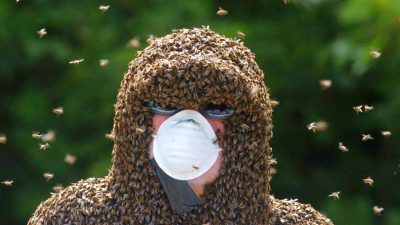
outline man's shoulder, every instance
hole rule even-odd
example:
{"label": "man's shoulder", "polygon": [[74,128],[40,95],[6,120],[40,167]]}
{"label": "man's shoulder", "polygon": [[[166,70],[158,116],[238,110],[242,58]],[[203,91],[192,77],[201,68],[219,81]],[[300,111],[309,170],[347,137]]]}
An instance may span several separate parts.
{"label": "man's shoulder", "polygon": [[28,224],[69,224],[74,222],[83,223],[87,223],[87,218],[103,213],[108,207],[106,206],[113,203],[108,180],[101,178],[88,178],[90,179],[82,180],[67,187],[57,193],[53,193],[52,196],[38,206],[35,212],[28,222]]}
{"label": "man's shoulder", "polygon": [[333,225],[330,219],[314,209],[310,204],[304,204],[300,203],[296,200],[289,200],[285,199],[281,200],[275,198],[271,196],[272,202],[272,206],[270,220],[271,224],[276,225],[290,225],[294,224],[299,225]]}

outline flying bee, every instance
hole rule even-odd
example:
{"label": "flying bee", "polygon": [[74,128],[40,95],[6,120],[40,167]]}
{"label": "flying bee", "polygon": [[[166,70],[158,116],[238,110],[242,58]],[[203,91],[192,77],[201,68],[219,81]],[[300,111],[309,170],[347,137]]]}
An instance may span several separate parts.
{"label": "flying bee", "polygon": [[361,105],[353,107],[354,111],[358,114],[359,113],[363,113],[362,106],[363,105]]}
{"label": "flying bee", "polygon": [[109,133],[111,134],[105,134],[105,137],[111,140],[114,140],[115,137],[113,133]]}
{"label": "flying bee", "polygon": [[375,59],[379,58],[381,55],[381,53],[375,50],[373,50],[369,52],[370,56],[371,56]]}
{"label": "flying bee", "polygon": [[344,152],[348,152],[350,150],[345,146],[344,146],[342,142],[339,142],[339,147],[338,147],[340,151]]}
{"label": "flying bee", "polygon": [[332,81],[331,80],[323,79],[324,80],[320,80],[320,84],[321,90],[326,90],[330,88],[332,84]]}
{"label": "flying bee", "polygon": [[50,144],[48,143],[44,143],[46,144],[39,144],[40,150],[45,150],[50,147]]}
{"label": "flying bee", "polygon": [[237,31],[237,34],[240,39],[244,39],[245,38],[245,34],[240,31]]}
{"label": "flying bee", "polygon": [[99,61],[99,65],[102,67],[105,67],[109,64],[109,60],[107,59],[102,59]]}
{"label": "flying bee", "polygon": [[382,136],[387,137],[391,136],[391,132],[389,131],[383,131],[381,132]]}
{"label": "flying bee", "polygon": [[328,127],[328,123],[324,121],[319,121],[315,123],[316,129],[318,131],[325,131]]}
{"label": "flying bee", "polygon": [[271,107],[274,108],[279,105],[279,101],[275,100],[270,100]]}
{"label": "flying bee", "polygon": [[108,12],[108,10],[110,7],[110,5],[100,5],[99,7],[99,11],[100,9],[104,14],[107,10]]}
{"label": "flying bee", "polygon": [[46,180],[47,181],[51,180],[54,176],[54,174],[46,172],[46,173],[43,174],[43,176]]}
{"label": "flying bee", "polygon": [[66,163],[70,164],[74,164],[76,160],[76,156],[70,154],[66,154],[64,160]]}
{"label": "flying bee", "polygon": [[222,7],[219,7],[219,11],[218,9],[217,14],[219,16],[224,16],[228,14],[228,11],[223,9]]}
{"label": "flying bee", "polygon": [[362,140],[364,141],[373,140],[374,138],[369,134],[361,134],[362,136]]}
{"label": "flying bee", "polygon": [[372,186],[374,182],[372,178],[370,177],[368,177],[364,179],[363,180],[364,183],[369,185]]}
{"label": "flying bee", "polygon": [[32,138],[37,139],[41,139],[42,135],[38,132],[33,132],[32,134]]}
{"label": "flying bee", "polygon": [[364,105],[364,112],[367,112],[372,110],[375,108],[372,106]]}
{"label": "flying bee", "polygon": [[381,216],[381,212],[385,209],[382,207],[374,206],[373,209],[374,214],[379,216],[380,214]]}
{"label": "flying bee", "polygon": [[51,189],[56,193],[57,193],[64,189],[63,185],[61,184],[57,184]]}
{"label": "flying bee", "polygon": [[2,134],[0,134],[0,144],[6,144],[7,140],[7,139],[6,135]]}
{"label": "flying bee", "polygon": [[307,125],[307,127],[308,130],[311,130],[315,133],[317,129],[316,124],[315,126],[315,122],[313,122]]}
{"label": "flying bee", "polygon": [[68,63],[71,64],[75,64],[75,65],[79,64],[85,60],[83,59],[75,59],[77,60],[73,60]]}
{"label": "flying bee", "polygon": [[46,133],[39,136],[41,136],[40,138],[42,142],[53,142],[55,141],[55,137],[56,135],[54,131],[52,130],[50,130]]}
{"label": "flying bee", "polygon": [[130,39],[127,44],[127,47],[130,48],[136,48],[140,46],[140,42],[138,38],[137,37],[133,37],[135,38]]}
{"label": "flying bee", "polygon": [[59,108],[55,108],[51,111],[55,114],[58,115],[58,116],[63,114],[64,112],[63,107],[57,107]]}
{"label": "flying bee", "polygon": [[42,30],[37,31],[37,33],[39,36],[41,38],[46,35],[47,35],[46,29],[44,28],[40,29]]}
{"label": "flying bee", "polygon": [[329,195],[329,197],[331,197],[335,199],[340,199],[340,195],[339,197],[340,191],[337,192],[334,192]]}
{"label": "flying bee", "polygon": [[7,186],[11,187],[14,182],[15,181],[10,180],[7,180],[0,182],[5,185],[6,186]]}

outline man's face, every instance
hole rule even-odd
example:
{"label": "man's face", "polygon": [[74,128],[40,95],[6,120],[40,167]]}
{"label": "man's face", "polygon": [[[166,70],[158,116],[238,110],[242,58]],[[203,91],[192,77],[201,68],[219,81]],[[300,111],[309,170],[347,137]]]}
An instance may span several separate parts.
{"label": "man's face", "polygon": [[[218,156],[216,161],[210,169],[204,174],[199,177],[195,178],[196,179],[189,180],[189,184],[192,185],[205,185],[211,183],[216,180],[219,170],[221,166],[222,158],[222,151],[219,151]],[[156,135],[161,124],[171,116],[169,115],[153,114],[152,122],[153,126],[154,133],[152,134]],[[222,120],[219,119],[209,118],[206,117],[207,121],[209,122],[215,133],[219,133],[218,132],[222,135],[224,134],[224,126]],[[198,111],[198,106],[185,106],[185,109],[189,109]],[[150,157],[153,158],[153,143],[151,140],[150,149]],[[217,143],[221,146],[223,144],[221,143]]]}

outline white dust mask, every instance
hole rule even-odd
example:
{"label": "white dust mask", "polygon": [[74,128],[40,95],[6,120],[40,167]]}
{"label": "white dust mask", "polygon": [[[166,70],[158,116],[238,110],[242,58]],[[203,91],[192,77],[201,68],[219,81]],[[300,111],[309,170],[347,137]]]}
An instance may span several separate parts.
{"label": "white dust mask", "polygon": [[219,149],[216,136],[209,122],[199,112],[192,110],[183,110],[170,117],[161,124],[157,133],[154,137],[153,146],[153,154],[156,161],[160,168],[168,175],[178,180],[188,180],[196,178],[207,172],[217,160]]}

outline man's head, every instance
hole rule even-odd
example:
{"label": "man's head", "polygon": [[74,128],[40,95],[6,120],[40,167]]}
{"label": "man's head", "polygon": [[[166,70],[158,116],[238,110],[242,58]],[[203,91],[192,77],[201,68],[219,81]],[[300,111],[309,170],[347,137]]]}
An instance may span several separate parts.
{"label": "man's head", "polygon": [[[221,36],[207,28],[198,29],[177,29],[170,34],[154,40],[130,63],[121,85],[116,106],[113,131],[115,136],[113,154],[113,164],[109,175],[117,189],[116,193],[122,193],[136,200],[142,211],[149,214],[156,209],[172,215],[174,221],[186,220],[200,222],[239,221],[243,223],[249,218],[258,218],[257,223],[264,223],[263,219],[269,212],[270,201],[268,197],[269,191],[271,150],[268,142],[272,135],[272,111],[268,91],[264,83],[264,75],[255,62],[254,55],[239,41]],[[224,149],[218,153],[217,163],[210,170],[211,177],[201,180],[208,184],[202,196],[203,204],[184,216],[175,214],[171,209],[151,161],[149,150],[153,140],[153,135],[159,133],[159,128],[169,117],[156,115],[152,111],[149,102],[157,103],[162,108],[174,107],[190,109],[203,115],[202,110],[208,105],[222,105],[234,109],[235,113],[227,119],[222,120],[206,118],[218,137],[219,148]]]}
{"label": "man's head", "polygon": [[[196,194],[199,196],[203,195],[205,185],[209,184],[215,181],[218,175],[221,165],[223,154],[222,149],[220,150],[216,160],[211,167],[203,174],[198,177],[189,180],[189,184]],[[199,108],[205,108],[197,105],[184,105],[184,108],[178,109],[172,106],[172,111],[170,105],[168,109],[161,108],[162,111],[156,111],[161,109],[158,105],[157,107],[153,106],[155,109],[153,112],[152,122],[154,131],[153,138],[157,133],[162,123],[179,111],[188,109],[202,112]],[[224,135],[224,127],[223,120],[228,119],[230,115],[225,118],[221,117],[217,118],[209,116],[206,110],[203,114],[212,128],[214,132],[220,135]],[[214,110],[211,112],[222,114],[219,112],[223,106],[215,106],[212,108],[208,106],[209,111]],[[153,158],[153,141],[150,145],[150,158]],[[218,145],[222,145],[221,141],[220,139]],[[186,149],[189,151],[192,149]]]}

